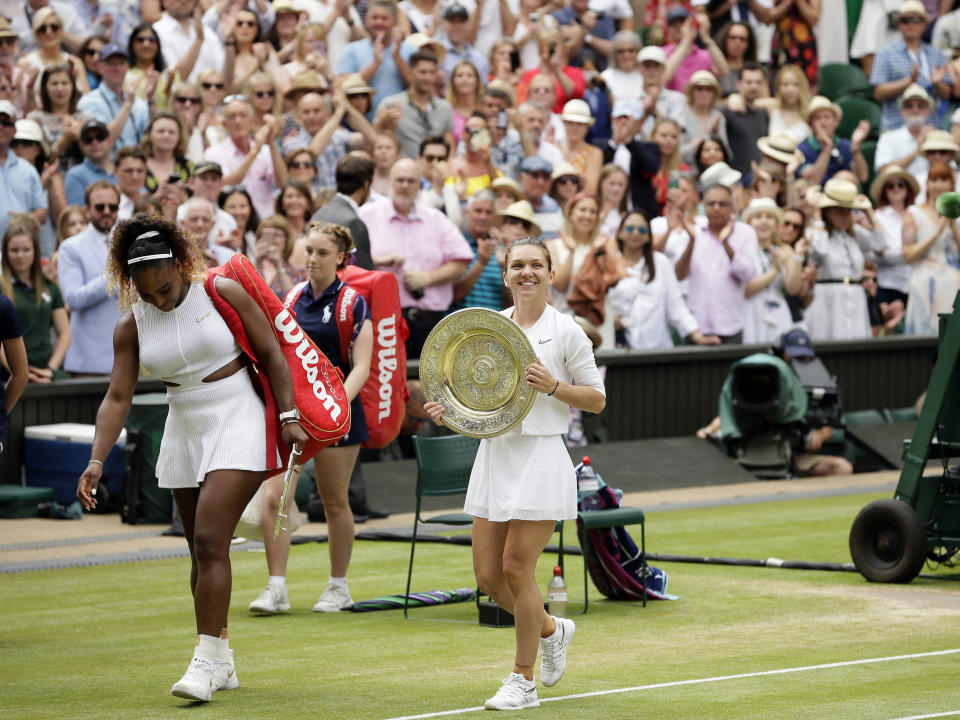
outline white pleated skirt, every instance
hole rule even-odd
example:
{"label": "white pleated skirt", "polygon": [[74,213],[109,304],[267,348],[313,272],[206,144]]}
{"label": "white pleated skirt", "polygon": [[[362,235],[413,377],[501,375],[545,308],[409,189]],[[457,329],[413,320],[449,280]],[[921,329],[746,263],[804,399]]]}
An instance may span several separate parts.
{"label": "white pleated skirt", "polygon": [[194,386],[167,388],[169,409],[156,467],[159,488],[198,488],[209,471],[229,469],[255,471],[266,471],[266,433],[264,405],[254,389],[247,371],[241,370],[227,378]]}
{"label": "white pleated skirt", "polygon": [[541,436],[523,435],[515,430],[505,435],[481,441],[470,479],[464,507],[466,513],[496,522],[515,520],[568,520],[576,518],[577,506],[576,478],[573,464],[560,435]]}

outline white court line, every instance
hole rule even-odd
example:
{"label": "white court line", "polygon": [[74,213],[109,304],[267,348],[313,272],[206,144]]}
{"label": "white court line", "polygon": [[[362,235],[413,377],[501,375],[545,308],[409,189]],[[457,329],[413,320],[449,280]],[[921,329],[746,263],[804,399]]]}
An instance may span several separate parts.
{"label": "white court line", "polygon": [[[601,696],[646,690],[708,683],[738,679],[742,679],[842,667],[948,655],[960,653],[960,648],[945,650],[829,663],[748,673],[657,683],[646,685],[595,691],[540,699],[541,703]],[[485,709],[481,706],[414,715],[395,717],[387,720],[418,720],[479,711]],[[917,718],[930,718],[956,714],[960,712],[951,712],[944,715],[931,715],[917,716]],[[913,718],[902,718],[898,720],[916,720]]]}
{"label": "white court line", "polygon": [[960,709],[955,711],[951,711],[906,717],[895,719],[898,720],[926,720],[926,719],[960,715]]}

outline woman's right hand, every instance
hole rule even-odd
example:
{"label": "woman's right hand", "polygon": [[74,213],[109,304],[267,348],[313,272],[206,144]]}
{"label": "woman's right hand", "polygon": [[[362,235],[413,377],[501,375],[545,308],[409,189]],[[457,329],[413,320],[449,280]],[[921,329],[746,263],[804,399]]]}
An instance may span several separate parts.
{"label": "woman's right hand", "polygon": [[95,509],[97,505],[97,501],[95,495],[102,472],[102,468],[99,463],[90,462],[79,480],[76,496],[84,508],[89,511]]}
{"label": "woman's right hand", "polygon": [[443,419],[446,409],[444,406],[436,402],[431,401],[424,404],[424,409],[429,414],[431,419],[436,425],[440,426],[444,425]]}
{"label": "woman's right hand", "polygon": [[282,425],[282,436],[285,443],[291,448],[296,447],[300,452],[308,441],[308,437],[298,422],[288,422]]}

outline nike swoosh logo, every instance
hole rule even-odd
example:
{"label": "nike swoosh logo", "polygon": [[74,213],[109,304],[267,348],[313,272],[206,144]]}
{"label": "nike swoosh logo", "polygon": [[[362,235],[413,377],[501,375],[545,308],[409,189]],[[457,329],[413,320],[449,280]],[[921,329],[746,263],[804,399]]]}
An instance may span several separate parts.
{"label": "nike swoosh logo", "polygon": [[541,339],[538,342],[538,344],[542,344],[541,345],[551,341],[552,339],[553,338],[549,338],[545,340]]}
{"label": "nike swoosh logo", "polygon": [[203,321],[205,319],[210,315],[212,311],[208,311],[207,313],[200,317],[196,318],[196,322],[199,323]]}
{"label": "nike swoosh logo", "polygon": [[230,680],[234,675],[234,670],[230,670],[227,674],[227,679]]}
{"label": "nike swoosh logo", "polygon": [[524,693],[525,697],[535,693],[537,688],[533,687],[532,688],[525,690]]}

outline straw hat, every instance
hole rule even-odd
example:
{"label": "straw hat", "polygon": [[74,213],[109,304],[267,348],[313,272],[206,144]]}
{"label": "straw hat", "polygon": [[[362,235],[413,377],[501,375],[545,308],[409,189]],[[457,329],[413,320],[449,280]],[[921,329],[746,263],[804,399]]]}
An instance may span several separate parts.
{"label": "straw hat", "polygon": [[912,83],[905,90],[898,100],[898,105],[902,108],[906,101],[911,99],[918,98],[926,102],[928,106],[932,107],[933,101],[929,94],[920,86],[916,83]]}
{"label": "straw hat", "polygon": [[919,0],[905,0],[899,11],[901,17],[908,15],[917,15],[922,17],[929,22],[930,17],[923,3]]}
{"label": "straw hat", "polygon": [[298,74],[293,78],[289,89],[284,94],[285,99],[294,93],[303,92],[311,92],[324,93],[328,91],[327,87],[321,80],[319,75],[311,69]]}
{"label": "straw hat", "polygon": [[764,197],[760,197],[752,200],[742,212],[742,221],[747,224],[754,215],[761,213],[767,213],[774,216],[778,227],[782,224],[783,218],[783,211],[772,198]]}
{"label": "straw hat", "polygon": [[870,195],[873,200],[874,204],[879,205],[883,190],[887,182],[894,179],[901,179],[905,181],[912,191],[915,197],[919,192],[919,185],[915,177],[898,165],[891,164],[875,178],[870,187]]}
{"label": "straw hat", "polygon": [[9,21],[4,17],[0,17],[0,38],[13,37],[15,38],[19,36],[11,29]]}
{"label": "straw hat", "polygon": [[927,134],[926,138],[921,147],[921,152],[925,152],[933,150],[945,150],[955,152],[960,152],[960,147],[953,138],[950,132],[943,130],[930,130]]}
{"label": "straw hat", "polygon": [[742,178],[742,173],[732,168],[724,162],[720,161],[711,165],[701,173],[700,178],[701,189],[704,193],[711,187],[715,185],[719,185],[728,189],[732,189]]}
{"label": "straw hat", "polygon": [[686,96],[689,104],[692,98],[693,90],[697,87],[711,87],[714,91],[715,97],[719,96],[720,92],[720,88],[719,83],[715,76],[709,70],[697,70],[690,78],[684,87],[683,91]]}
{"label": "straw hat", "polygon": [[781,132],[771,136],[762,137],[757,141],[757,145],[763,154],[782,163],[789,164],[793,159],[798,143],[795,136],[789,132]]}
{"label": "straw hat", "polygon": [[804,119],[809,123],[811,117],[815,112],[826,109],[831,110],[835,115],[839,122],[842,118],[842,110],[839,106],[832,102],[826,97],[817,95],[812,99],[805,110]]}
{"label": "straw hat", "polygon": [[589,106],[584,100],[574,99],[568,101],[564,106],[560,117],[562,121],[582,124],[593,125],[595,121],[590,110]]}
{"label": "straw hat", "polygon": [[531,204],[525,200],[521,200],[510,205],[503,210],[498,212],[499,217],[509,217],[519,219],[528,223],[531,228],[531,234],[537,236],[541,235],[542,231],[535,219],[535,215]]}
{"label": "straw hat", "polygon": [[44,137],[43,130],[37,121],[32,119],[18,119],[15,124],[16,132],[13,140],[25,140],[39,143],[45,157],[49,157],[50,153],[49,146]]}
{"label": "straw hat", "polygon": [[428,49],[436,55],[438,64],[443,62],[446,54],[446,50],[443,44],[428,35],[424,33],[417,32],[412,34],[405,39],[405,42],[414,46],[419,50]]}
{"label": "straw hat", "polygon": [[551,183],[561,177],[573,175],[579,178],[580,174],[576,167],[567,161],[560,161],[554,168],[551,175]]}
{"label": "straw hat", "polygon": [[377,91],[373,88],[368,86],[360,73],[351,73],[342,77],[341,83],[341,87],[345,95],[372,94]]}
{"label": "straw hat", "polygon": [[489,189],[494,192],[502,190],[506,190],[512,193],[516,201],[524,200],[524,195],[516,181],[508,177],[498,177],[490,184]]}
{"label": "straw hat", "polygon": [[273,8],[276,15],[279,15],[283,13],[294,13],[298,14],[302,11],[294,0],[274,0],[273,4]]}
{"label": "straw hat", "polygon": [[821,209],[833,207],[864,210],[872,208],[867,197],[860,194],[858,188],[851,182],[835,178],[827,181],[823,189],[819,205]]}

